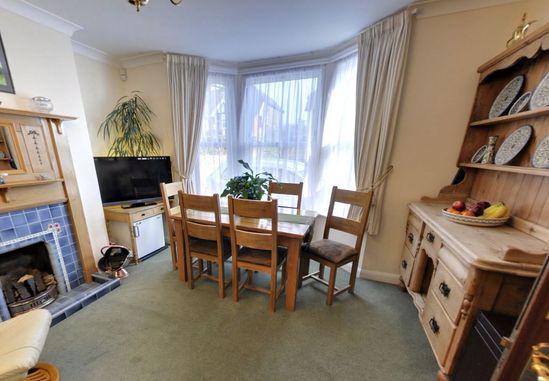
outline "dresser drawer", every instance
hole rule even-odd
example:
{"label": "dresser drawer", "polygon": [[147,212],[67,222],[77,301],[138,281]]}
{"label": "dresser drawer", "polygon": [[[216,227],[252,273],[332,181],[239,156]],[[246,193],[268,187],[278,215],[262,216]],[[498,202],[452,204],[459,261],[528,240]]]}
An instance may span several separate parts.
{"label": "dresser drawer", "polygon": [[400,266],[400,274],[402,278],[404,285],[407,286],[409,285],[410,278],[412,271],[412,270],[414,263],[414,258],[406,246],[403,249]]}
{"label": "dresser drawer", "polygon": [[421,241],[421,248],[424,249],[427,254],[433,259],[437,258],[438,252],[442,245],[442,241],[438,235],[433,229],[426,225],[424,231],[423,237]]}
{"label": "dresser drawer", "polygon": [[414,225],[409,222],[407,225],[406,236],[405,241],[405,245],[414,257],[416,255],[420,241],[421,239],[419,230],[417,229],[415,225]]}
{"label": "dresser drawer", "polygon": [[464,296],[464,290],[459,282],[455,278],[441,260],[439,262],[431,283],[431,289],[451,320],[455,323],[457,323]]}
{"label": "dresser drawer", "polygon": [[153,208],[148,209],[140,211],[131,215],[131,219],[132,223],[135,222],[143,220],[159,214],[163,213],[164,209],[164,207],[159,205]]}
{"label": "dresser drawer", "polygon": [[421,322],[436,357],[440,365],[443,366],[456,329],[456,327],[448,317],[432,291],[432,289],[428,294],[426,301],[424,310],[421,316]]}

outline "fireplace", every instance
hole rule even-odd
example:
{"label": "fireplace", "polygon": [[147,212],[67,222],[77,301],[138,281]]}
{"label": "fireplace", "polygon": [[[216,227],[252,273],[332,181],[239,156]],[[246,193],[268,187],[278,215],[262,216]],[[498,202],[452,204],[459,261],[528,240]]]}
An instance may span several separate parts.
{"label": "fireplace", "polygon": [[52,303],[58,294],[62,296],[83,283],[82,271],[74,239],[73,231],[65,204],[53,204],[51,205],[0,214],[0,290],[0,320],[5,320],[31,309],[44,307]]}
{"label": "fireplace", "polygon": [[33,309],[45,307],[53,302],[58,294],[57,285],[58,283],[53,272],[53,269],[50,261],[47,243],[42,241],[3,254],[0,258],[0,289],[1,289],[10,314],[13,317]]}

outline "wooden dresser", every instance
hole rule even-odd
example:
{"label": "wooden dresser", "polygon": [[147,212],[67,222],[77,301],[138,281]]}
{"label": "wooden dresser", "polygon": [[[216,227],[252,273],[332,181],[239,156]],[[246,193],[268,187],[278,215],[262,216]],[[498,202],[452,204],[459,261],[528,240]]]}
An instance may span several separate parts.
{"label": "wooden dresser", "polygon": [[[549,106],[510,115],[505,114],[489,119],[488,114],[494,100],[506,84],[517,75],[524,75],[524,85],[521,93],[534,90],[549,70],[549,24],[521,43],[505,51],[479,68],[480,79],[470,120],[457,162],[460,171],[458,183],[443,188],[436,198],[425,198],[410,205],[400,271],[402,281],[418,310],[420,319],[440,368],[438,376],[441,381],[450,379],[465,340],[480,309],[516,317],[520,314],[534,281],[549,250],[549,169],[534,168],[531,163],[536,147],[549,132]],[[503,202],[510,208],[512,217],[508,224],[500,227],[477,227],[454,223],[442,215],[441,208],[449,207],[454,200]],[[471,158],[479,147],[487,143],[489,136],[498,136],[497,151],[506,137],[518,128],[525,125],[531,125],[533,133],[526,147],[507,165],[471,163]]]}

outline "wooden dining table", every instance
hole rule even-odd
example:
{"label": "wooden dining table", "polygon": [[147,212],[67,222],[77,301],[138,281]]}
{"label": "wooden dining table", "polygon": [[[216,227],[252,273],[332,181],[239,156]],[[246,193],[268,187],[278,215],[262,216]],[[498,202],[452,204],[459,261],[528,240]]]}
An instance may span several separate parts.
{"label": "wooden dining table", "polygon": [[[287,267],[287,274],[285,294],[285,308],[289,311],[294,311],[295,309],[298,284],[301,246],[302,242],[311,235],[317,213],[313,211],[292,209],[293,208],[278,208],[278,245],[288,248]],[[178,273],[180,281],[187,282],[187,274],[184,256],[184,249],[181,214],[178,212],[171,215],[175,225],[176,239],[176,245],[178,269]],[[270,220],[246,218],[241,218],[238,223],[250,228],[265,229],[270,229]],[[228,211],[226,207],[222,207],[221,213],[222,231],[224,236],[230,237],[230,227]],[[195,211],[188,211],[188,218],[207,219],[214,221],[214,214]]]}

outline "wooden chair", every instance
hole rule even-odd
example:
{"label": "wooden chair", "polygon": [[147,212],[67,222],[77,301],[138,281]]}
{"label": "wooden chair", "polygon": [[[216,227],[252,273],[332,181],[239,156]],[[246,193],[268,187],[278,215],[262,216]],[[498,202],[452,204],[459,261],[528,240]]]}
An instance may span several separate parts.
{"label": "wooden chair", "polygon": [[[231,282],[225,282],[224,262],[230,257],[231,253],[230,245],[229,241],[223,238],[222,232],[219,195],[207,196],[189,194],[179,191],[179,199],[182,219],[185,254],[186,265],[188,278],[188,285],[190,289],[194,289],[194,281],[203,276],[210,279],[218,282],[218,294],[220,298],[225,298],[225,289]],[[198,258],[198,274],[196,278],[194,277],[192,264],[193,258]],[[217,263],[218,267],[218,277],[211,275],[211,263]],[[208,263],[206,273],[202,270],[202,259]],[[207,219],[208,214],[213,214],[215,220]],[[203,219],[199,214],[200,212],[205,213]],[[189,215],[189,211],[193,211],[195,215]]]}
{"label": "wooden chair", "polygon": [[[238,199],[228,196],[230,224],[232,263],[233,301],[238,303],[239,291],[244,288],[265,293],[270,296],[269,309],[273,313],[276,309],[276,301],[282,293],[285,287],[286,277],[286,264],[287,250],[277,246],[277,200],[262,201]],[[253,276],[255,271],[270,274],[270,285],[269,289],[253,286]],[[247,278],[239,285],[239,276],[241,267],[247,271]],[[271,219],[270,227],[265,227],[263,223],[259,224],[254,220],[248,219]],[[277,291],[277,272],[280,267],[282,271],[281,284]]]}
{"label": "wooden chair", "polygon": [[172,197],[177,198],[178,191],[183,190],[182,182],[175,182],[171,183],[161,183],[160,186],[166,219],[169,231],[169,238],[172,261],[172,269],[175,270],[177,269],[176,237],[175,232],[175,226],[174,222],[171,217],[174,214],[179,212],[179,205],[172,206],[170,203],[170,198]]}
{"label": "wooden chair", "polygon": [[296,207],[292,206],[278,205],[281,207],[285,207],[297,209],[301,209],[301,203],[303,187],[303,182],[297,183],[269,182],[268,195],[271,200],[273,194],[291,195],[297,196],[297,202]]}
{"label": "wooden chair", "polygon": [[[352,294],[354,289],[359,258],[367,221],[372,198],[372,192],[360,192],[333,188],[324,230],[323,239],[304,244],[301,255],[301,272],[308,271],[310,259],[319,262],[319,271],[303,276],[302,281],[311,278],[329,287],[326,304],[331,305],[335,296],[347,291]],[[333,212],[335,202],[351,205],[362,208],[359,221],[335,216]],[[352,261],[349,285],[341,289],[335,288],[336,269]],[[338,230],[356,236],[354,247],[329,239],[329,234],[331,229]],[[330,267],[330,274],[328,283],[324,279],[324,266]]]}

